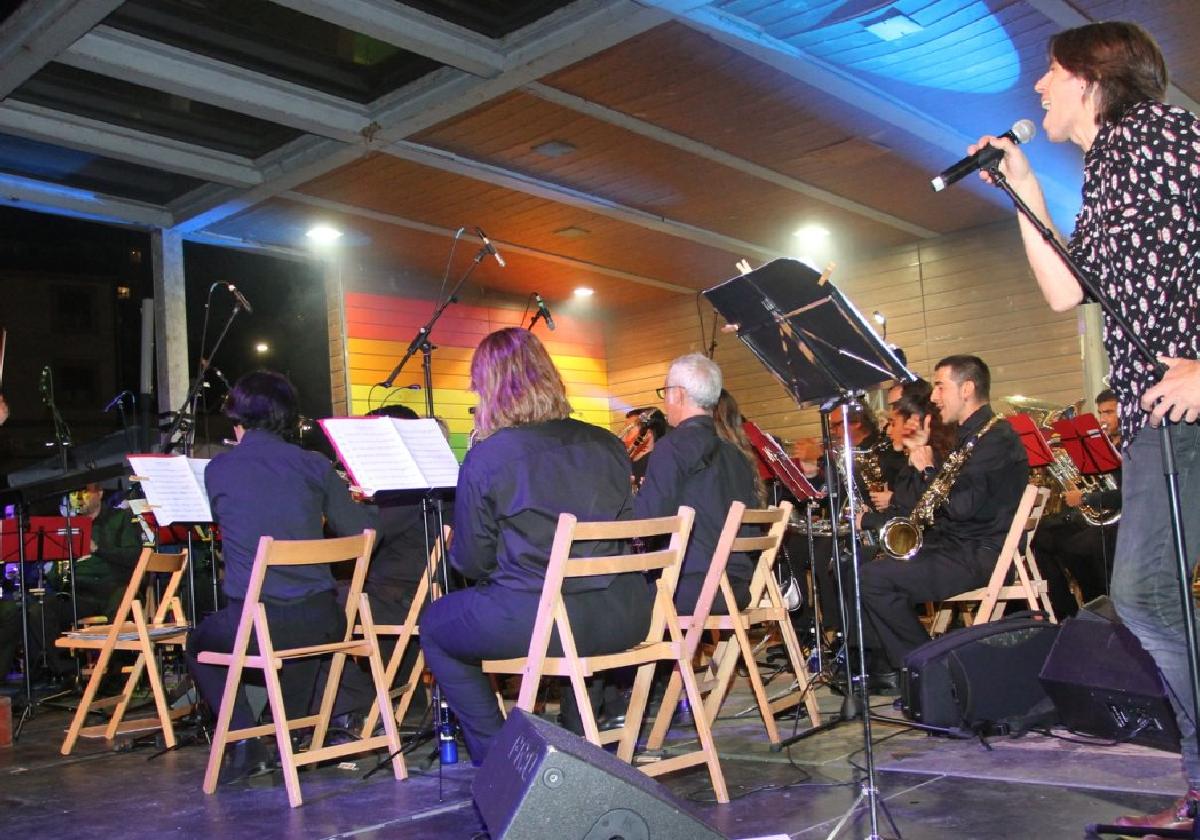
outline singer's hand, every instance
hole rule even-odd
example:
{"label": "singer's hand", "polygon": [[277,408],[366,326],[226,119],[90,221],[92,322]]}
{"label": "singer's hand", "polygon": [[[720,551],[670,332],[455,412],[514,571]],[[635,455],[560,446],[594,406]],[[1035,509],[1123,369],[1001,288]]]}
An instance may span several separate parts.
{"label": "singer's hand", "polygon": [[5,400],[2,394],[0,394],[0,425],[3,425],[9,417],[9,409]]}
{"label": "singer's hand", "polygon": [[1166,416],[1173,422],[1195,422],[1200,416],[1200,360],[1159,356],[1159,361],[1167,365],[1169,369],[1160,382],[1147,390],[1141,398],[1141,407],[1150,412],[1150,424],[1157,427]]}
{"label": "singer's hand", "polygon": [[[1000,164],[1000,169],[1003,174],[1014,187],[1031,176],[1032,172],[1026,156],[1016,143],[1009,138],[986,135],[968,148],[968,154],[973,154],[986,145],[990,145],[1005,152],[1004,157]],[[992,180],[990,174],[985,170],[981,169],[978,174],[984,181],[990,184]]]}

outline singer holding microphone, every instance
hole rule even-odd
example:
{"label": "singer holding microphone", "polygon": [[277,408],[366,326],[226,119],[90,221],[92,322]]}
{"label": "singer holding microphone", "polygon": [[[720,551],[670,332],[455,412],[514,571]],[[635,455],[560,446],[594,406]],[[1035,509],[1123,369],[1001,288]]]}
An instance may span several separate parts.
{"label": "singer holding microphone", "polygon": [[[1153,398],[1165,392],[1175,418],[1185,420],[1173,430],[1188,558],[1193,565],[1200,549],[1200,428],[1184,382],[1196,377],[1200,348],[1200,123],[1192,113],[1166,104],[1167,72],[1159,47],[1143,29],[1127,22],[1086,24],[1051,37],[1048,70],[1034,86],[1044,110],[1043,125],[1050,141],[1076,143],[1084,152],[1083,202],[1066,248],[1073,259],[1132,325],[1135,332],[1172,368],[1159,387],[1135,350],[1106,315],[1104,342],[1110,358],[1110,383],[1119,400],[1123,450],[1123,516],[1118,535],[1112,590],[1118,614],[1158,664],[1178,720],[1188,793],[1162,812],[1121,817],[1117,824],[1190,829],[1189,802],[1200,800],[1200,768],[1179,583],[1158,433],[1148,427]],[[1044,297],[1054,311],[1065,311],[1085,301],[1083,290],[1063,261],[1023,215],[1020,222],[1025,251]],[[984,137],[969,150],[974,153],[988,143],[1004,153],[999,169],[1016,193],[1047,226],[1051,220],[1037,179],[1026,157],[1009,138]]]}

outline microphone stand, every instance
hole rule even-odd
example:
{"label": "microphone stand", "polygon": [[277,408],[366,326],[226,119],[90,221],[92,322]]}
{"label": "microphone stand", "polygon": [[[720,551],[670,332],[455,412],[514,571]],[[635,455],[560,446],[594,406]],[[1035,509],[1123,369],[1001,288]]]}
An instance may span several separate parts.
{"label": "microphone stand", "polygon": [[[1187,556],[1177,469],[1170,421],[1165,417],[1159,427],[1160,443],[1168,499],[1172,541],[1176,557],[1192,702],[1190,711],[1194,722],[1200,725],[1200,655],[1198,651],[1190,570]],[[1008,195],[1016,208],[1058,256],[1080,286],[1103,310],[1144,360],[1149,369],[1161,379],[1167,370],[1111,300],[1104,296],[1097,285],[1074,262],[1052,230],[1040,220],[1001,172],[998,160],[986,169],[994,184]],[[1199,838],[1200,822],[1198,818],[1191,830],[1157,828],[1138,833],[1138,828],[1099,824],[1088,826],[1089,835],[1118,834],[1143,836],[1149,834],[1167,838]],[[1193,737],[1200,737],[1199,727]]]}
{"label": "microphone stand", "polygon": [[[185,397],[164,436],[163,453],[168,455],[177,447],[182,447],[184,455],[190,457],[193,451],[196,401],[212,361],[237,316],[244,308],[236,298],[233,307],[211,350],[206,357],[202,346],[196,374]],[[194,563],[190,561],[187,565],[189,614],[193,626],[199,623],[196,608],[195,575]],[[211,554],[213,593],[213,606],[215,611],[218,603],[218,592],[216,558]],[[189,526],[187,540],[189,558],[193,557],[193,531]]]}

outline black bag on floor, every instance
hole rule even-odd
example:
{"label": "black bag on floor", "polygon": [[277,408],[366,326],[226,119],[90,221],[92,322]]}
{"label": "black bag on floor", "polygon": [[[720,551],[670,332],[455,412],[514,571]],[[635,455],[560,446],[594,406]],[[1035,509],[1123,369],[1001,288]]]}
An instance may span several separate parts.
{"label": "black bag on floor", "polygon": [[1027,612],[1000,620],[951,631],[910,652],[901,671],[901,699],[904,716],[921,724],[975,733],[1022,733],[1034,727],[1049,726],[1057,721],[1057,712],[1037,677],[1057,636],[1058,626]]}

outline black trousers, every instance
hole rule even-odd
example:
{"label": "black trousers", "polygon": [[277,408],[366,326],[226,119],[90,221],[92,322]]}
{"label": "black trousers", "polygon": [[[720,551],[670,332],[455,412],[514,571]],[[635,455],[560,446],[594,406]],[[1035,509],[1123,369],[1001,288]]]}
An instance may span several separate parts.
{"label": "black trousers", "polygon": [[[278,649],[320,644],[340,641],[344,635],[345,617],[332,589],[292,602],[265,603],[273,647]],[[206,617],[189,636],[186,652],[187,665],[201,696],[215,712],[220,708],[228,671],[226,667],[199,663],[198,656],[203,651],[231,652],[244,602],[230,598],[225,607]],[[280,672],[280,681],[288,718],[307,715],[316,697],[321,661],[315,657],[285,663]],[[240,688],[233,702],[231,728],[244,728],[256,724],[244,691]],[[261,680],[260,672],[249,670],[242,673],[252,681]],[[252,632],[249,649],[251,654],[259,652]]]}
{"label": "black trousers", "polygon": [[[421,644],[428,664],[448,704],[458,718],[474,763],[482,762],[503,722],[488,676],[482,672],[481,660],[520,657],[527,653],[541,593],[524,592],[482,582],[471,588],[450,593],[426,607],[421,617]],[[596,655],[625,649],[645,638],[651,611],[651,593],[642,575],[619,575],[607,589],[570,594],[565,599],[577,647],[582,655]],[[549,644],[550,655],[562,655],[561,645],[555,632]],[[564,700],[573,696],[572,692],[564,692]]]}
{"label": "black trousers", "polygon": [[968,542],[930,541],[911,559],[906,561],[884,558],[862,563],[861,570],[864,646],[871,652],[873,669],[896,670],[903,666],[906,655],[930,639],[917,615],[916,606],[924,602],[940,600],[986,584],[995,565],[1001,545],[983,545]]}
{"label": "black trousers", "polygon": [[1069,572],[1078,584],[1085,603],[1108,592],[1116,546],[1117,525],[1101,527],[1088,524],[1077,510],[1069,510],[1041,520],[1033,544],[1033,550],[1040,572],[1047,582],[1051,603],[1059,620],[1076,615],[1079,606],[1071,594],[1065,572]]}

